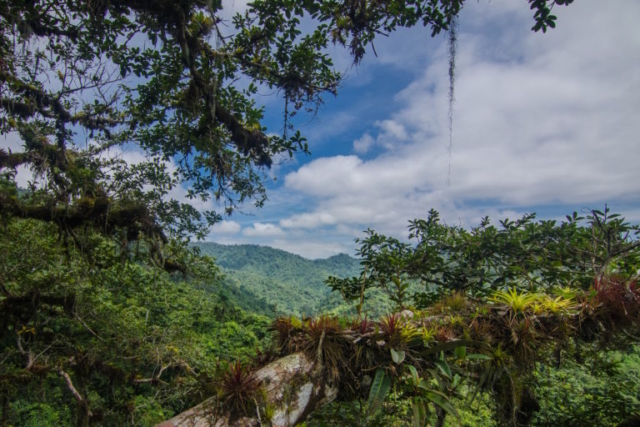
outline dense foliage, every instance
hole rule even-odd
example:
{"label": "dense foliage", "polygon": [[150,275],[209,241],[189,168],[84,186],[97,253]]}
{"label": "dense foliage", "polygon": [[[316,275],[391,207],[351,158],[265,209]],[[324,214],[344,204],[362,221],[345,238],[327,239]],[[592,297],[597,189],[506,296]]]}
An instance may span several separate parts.
{"label": "dense foliage", "polygon": [[[365,238],[356,240],[361,244],[358,255],[364,259],[361,277],[343,280],[331,277],[327,283],[347,300],[357,300],[363,298],[363,292],[370,288],[381,288],[387,291],[400,310],[408,305],[423,307],[431,304],[443,295],[455,291],[464,291],[472,296],[487,297],[497,290],[517,289],[535,292],[567,287],[586,290],[608,275],[614,274],[623,281],[635,280],[640,266],[639,240],[640,228],[627,222],[617,214],[612,214],[606,206],[604,211],[594,210],[581,217],[575,212],[560,223],[554,220],[535,221],[535,214],[526,215],[516,220],[503,219],[498,227],[491,224],[489,218],[484,218],[479,226],[468,230],[459,226],[451,226],[441,223],[438,212],[432,210],[427,218],[411,221],[409,227],[409,243],[368,230]],[[408,294],[408,283],[414,281],[424,284],[421,292]]]}
{"label": "dense foliage", "polygon": [[[547,221],[537,222],[532,214],[516,221],[504,220],[496,227],[483,219],[486,235],[477,230],[470,231],[440,223],[435,212],[431,214],[432,231],[429,245],[447,262],[433,264],[443,270],[438,274],[433,266],[429,269],[435,280],[404,272],[403,280],[411,285],[404,292],[405,306],[415,311],[419,302],[430,313],[443,315],[442,328],[448,322],[461,322],[460,309],[488,298],[496,305],[504,304],[525,310],[529,305],[539,314],[547,309],[564,312],[571,309],[565,298],[574,299],[581,288],[600,293],[601,304],[614,304],[610,311],[634,312],[633,299],[627,300],[624,293],[604,290],[593,281],[598,272],[631,283],[637,275],[638,250],[634,234],[637,229],[606,209],[602,211],[587,212],[583,218],[574,213],[563,223]],[[637,339],[622,335],[617,342],[584,343],[568,339],[559,341],[535,355],[534,370],[528,380],[540,407],[531,420],[531,426],[558,425],[568,426],[593,425],[614,426],[637,413],[640,408],[637,349],[627,346]],[[387,409],[366,417],[367,398],[337,402],[316,413],[307,425],[406,425],[411,422],[411,407],[401,393],[390,392],[383,404]],[[269,277],[305,276],[297,264],[308,266],[305,260],[269,248],[211,245],[221,265],[235,267],[227,271],[246,268],[261,273],[262,281]],[[461,382],[456,393],[448,397],[458,413],[464,426],[497,426],[490,396],[475,395],[475,385]],[[481,287],[473,280],[464,289],[467,296],[453,294],[439,277],[455,277],[462,261],[466,270],[471,264],[470,251],[460,241],[473,247],[484,246],[486,259],[500,259],[500,267],[484,275],[488,283]],[[386,282],[372,281],[366,289],[362,314],[372,323],[383,317],[375,311],[380,306],[392,311],[394,295],[400,290],[388,276]],[[388,245],[378,245],[363,262],[376,274],[375,265],[387,266],[391,257]],[[423,242],[406,243],[368,231],[366,239],[376,234],[376,242],[390,241],[404,250],[406,258],[412,258]],[[332,279],[331,283],[367,283],[369,278],[360,276],[353,279]],[[359,304],[357,299],[342,304],[340,313],[356,314],[347,308]],[[545,331],[533,328],[531,334],[537,345]],[[244,287],[262,289],[256,281],[244,280]],[[588,254],[589,260],[574,264],[577,254]],[[337,305],[336,299],[322,306],[328,310]],[[543,293],[554,293],[553,301],[542,298]],[[419,264],[429,268],[429,260],[423,256]],[[293,324],[304,329],[304,321],[294,319]],[[545,258],[524,256],[541,253],[544,248]],[[608,268],[597,267],[596,262],[607,263]],[[520,268],[536,265],[545,275],[532,268]],[[451,418],[446,425],[457,425],[457,421]],[[617,352],[607,349],[621,347]],[[320,261],[325,264],[336,259]],[[265,265],[270,258],[276,261]],[[431,299],[423,296],[427,291]]]}
{"label": "dense foliage", "polygon": [[[346,46],[357,64],[378,35],[419,24],[429,27],[434,35],[450,29],[463,4],[463,0],[318,1],[258,0],[226,22],[221,1],[182,0],[0,1],[0,135],[19,141],[22,151],[0,150],[0,392],[2,425],[152,425],[212,395],[238,417],[260,402],[260,385],[242,363],[220,364],[219,360],[245,359],[266,336],[267,319],[237,310],[231,300],[218,292],[219,272],[210,259],[199,256],[184,240],[205,235],[209,226],[250,199],[260,207],[266,200],[263,173],[275,156],[310,151],[305,139],[294,127],[296,112],[315,112],[325,94],[335,94],[341,79],[326,53],[329,42]],[[410,224],[413,245],[369,230],[360,243],[364,270],[359,278],[330,278],[330,286],[356,307],[357,318],[279,318],[272,324],[273,347],[262,348],[252,364],[262,367],[277,357],[300,351],[326,369],[323,380],[339,387],[341,403],[358,402],[360,410],[338,408],[333,419],[364,425],[403,423],[440,425],[461,413],[455,405],[463,390],[476,391],[502,425],[615,423],[638,411],[635,380],[610,362],[617,355],[606,350],[627,351],[639,329],[638,230],[605,209],[559,223],[526,217],[494,226],[486,219],[472,231],[440,223],[437,212]],[[283,131],[275,135],[263,126],[263,111],[254,98],[260,85],[275,90],[284,98]],[[529,0],[536,31],[555,27],[554,6],[570,4],[571,0]],[[402,313],[371,319],[366,316],[366,298],[381,298],[383,292]],[[200,212],[171,192],[187,184],[187,198],[219,201],[220,211]],[[25,167],[35,174],[28,188],[17,188],[16,168]],[[138,150],[143,160],[128,164],[121,155],[130,146]],[[315,312],[313,292],[293,310]],[[605,372],[610,377],[587,379],[584,365]],[[585,397],[563,401],[559,384]],[[390,404],[397,409],[392,420],[380,416],[379,408]],[[273,303],[264,287],[253,292]],[[267,404],[256,413],[270,419]]]}
{"label": "dense foliage", "polygon": [[[265,336],[268,318],[243,313],[218,297],[216,280],[218,270],[209,259],[193,257],[189,252],[182,252],[192,271],[189,281],[145,264],[144,245],[132,246],[124,254],[119,244],[92,232],[76,236],[84,246],[68,244],[61,240],[57,227],[30,220],[12,219],[3,223],[0,250],[0,397],[2,404],[0,423],[4,426],[115,425],[152,425],[200,400],[217,368],[218,361],[253,355]],[[91,244],[90,258],[82,249]]]}
{"label": "dense foliage", "polygon": [[[2,361],[3,421],[6,425],[58,425],[63,424],[152,425],[212,394],[228,401],[228,393],[242,393],[247,368],[235,364],[229,372],[216,361],[250,357],[258,367],[290,352],[303,351],[314,357],[320,347],[331,379],[341,379],[340,402],[319,412],[309,424],[398,425],[432,422],[438,424],[457,417],[471,425],[510,424],[512,420],[523,425],[615,425],[639,411],[637,356],[628,356],[630,343],[636,342],[640,296],[635,285],[638,251],[633,226],[605,210],[580,219],[576,214],[562,224],[547,226],[545,234],[554,235],[553,228],[570,228],[574,250],[588,248],[590,263],[578,266],[566,261],[561,267],[553,257],[543,258],[554,267],[581,280],[555,279],[545,283],[540,277],[556,277],[522,269],[504,280],[492,280],[490,285],[448,289],[439,281],[418,283],[409,270],[390,270],[390,276],[377,275],[376,266],[388,267],[390,255],[386,248],[371,250],[361,262],[367,266],[365,281],[399,309],[410,309],[402,316],[303,319],[279,318],[273,324],[274,342],[255,355],[255,349],[265,337],[269,320],[245,314],[220,292],[217,267],[178,246],[173,247],[175,258],[185,257],[193,272],[187,278],[146,263],[149,249],[142,243],[123,246],[89,230],[75,238],[93,249],[90,259],[79,254],[83,246],[65,243],[55,226],[17,218],[4,222],[2,245],[3,307]],[[455,240],[455,234],[470,235],[468,231],[439,224],[440,236],[429,241],[433,248]],[[446,270],[458,271],[460,258],[446,255],[439,277],[456,277]],[[402,245],[406,253],[393,265],[409,265],[422,244]],[[520,254],[514,239],[507,239],[499,258],[507,265],[512,259],[507,247]],[[542,224],[527,218],[516,242]],[[492,243],[500,242],[494,233],[508,233],[508,225],[490,232]],[[431,304],[422,296],[426,287],[436,301]],[[606,268],[593,268],[596,258],[608,263]],[[533,239],[526,239],[532,254],[538,252]],[[379,397],[372,392],[374,383],[383,388]],[[539,239],[547,250],[553,246],[548,239]],[[398,241],[369,232],[381,241]],[[472,397],[476,410],[464,409]],[[568,243],[559,239],[554,244],[567,249]],[[532,406],[525,411],[521,406],[527,398]],[[541,271],[550,267],[538,258]],[[616,247],[616,256],[603,256]],[[414,280],[410,288],[397,285]],[[609,242],[598,252],[598,242]],[[333,265],[336,260],[315,261]],[[505,267],[488,273],[510,271]],[[291,267],[282,261],[278,268]],[[511,401],[515,406],[496,404]],[[405,275],[393,280],[398,271]],[[387,411],[370,409],[385,406]]]}
{"label": "dense foliage", "polygon": [[[466,379],[478,391],[488,391],[494,398],[494,419],[501,425],[615,425],[640,411],[637,377],[621,377],[619,369],[610,361],[607,350],[621,348],[627,353],[636,342],[640,321],[640,289],[636,283],[640,269],[639,229],[605,207],[604,211],[592,210],[582,217],[575,213],[562,222],[535,220],[535,215],[526,215],[517,221],[503,220],[497,228],[485,217],[479,227],[469,230],[441,223],[437,212],[431,211],[427,219],[410,221],[409,243],[368,230],[366,238],[360,240],[363,269],[361,276],[348,279],[329,278],[328,284],[360,310],[369,290],[378,288],[386,292],[398,309],[420,316],[417,325],[387,316],[376,325],[374,340],[384,338],[377,333],[389,330],[392,323],[404,340],[383,339],[391,348],[391,360],[400,366],[393,353],[402,352],[402,359],[413,357],[412,366],[421,366],[429,372],[424,388],[437,385],[448,401],[453,401]],[[488,355],[493,370],[481,370],[465,364],[467,347],[482,349],[481,343],[490,344]],[[422,359],[425,350],[410,346],[415,336],[420,336],[427,348],[429,339],[440,342],[443,352],[439,360]],[[413,401],[413,421],[422,426],[429,412]],[[443,425],[445,415],[454,413],[435,399],[436,425]],[[457,386],[448,385],[455,370],[452,365],[458,368]],[[422,290],[414,291],[409,283],[422,283]],[[624,360],[636,367],[635,356]],[[396,385],[396,393],[403,388],[401,379]],[[566,396],[567,389],[581,393]],[[362,332],[369,331],[365,318]],[[387,366],[385,373],[397,371]],[[379,360],[378,369],[386,364]]]}

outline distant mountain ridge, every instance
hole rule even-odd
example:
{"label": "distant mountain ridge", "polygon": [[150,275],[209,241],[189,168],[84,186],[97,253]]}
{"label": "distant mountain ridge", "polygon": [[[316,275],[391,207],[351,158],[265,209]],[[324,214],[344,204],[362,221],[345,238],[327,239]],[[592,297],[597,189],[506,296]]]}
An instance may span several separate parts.
{"label": "distant mountain ridge", "polygon": [[249,311],[260,312],[264,311],[264,305],[275,306],[275,313],[282,314],[313,315],[326,308],[326,304],[330,291],[324,282],[328,276],[347,277],[358,275],[360,271],[360,261],[345,254],[340,254],[324,259],[310,260],[288,252],[270,247],[246,244],[236,245],[226,245],[210,242],[193,244],[204,254],[214,257],[226,276],[224,284],[225,290],[234,295],[241,308]]}

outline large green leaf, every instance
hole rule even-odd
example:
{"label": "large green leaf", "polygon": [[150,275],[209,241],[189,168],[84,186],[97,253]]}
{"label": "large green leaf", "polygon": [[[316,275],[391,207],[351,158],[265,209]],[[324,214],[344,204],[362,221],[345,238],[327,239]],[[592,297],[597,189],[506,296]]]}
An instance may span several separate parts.
{"label": "large green leaf", "polygon": [[418,386],[420,379],[420,377],[416,368],[412,365],[406,365],[408,368],[410,372],[413,384],[411,385]]}
{"label": "large green leaf", "polygon": [[412,427],[424,427],[426,423],[427,419],[427,408],[424,401],[419,397],[412,397]]}
{"label": "large green leaf", "polygon": [[391,388],[391,378],[382,367],[377,370],[377,371],[369,393],[367,417],[376,413],[388,394]]}
{"label": "large green leaf", "polygon": [[443,375],[444,375],[448,378],[452,378],[452,373],[450,368],[446,361],[443,359],[439,359],[435,361],[434,362]]}
{"label": "large green leaf", "polygon": [[425,397],[435,404],[442,408],[444,410],[450,415],[459,419],[459,415],[456,409],[449,401],[447,397],[443,394],[434,390],[425,392]]}
{"label": "large green leaf", "polygon": [[392,348],[390,350],[393,362],[396,364],[401,364],[404,360],[406,355],[405,351],[401,350],[396,350]]}

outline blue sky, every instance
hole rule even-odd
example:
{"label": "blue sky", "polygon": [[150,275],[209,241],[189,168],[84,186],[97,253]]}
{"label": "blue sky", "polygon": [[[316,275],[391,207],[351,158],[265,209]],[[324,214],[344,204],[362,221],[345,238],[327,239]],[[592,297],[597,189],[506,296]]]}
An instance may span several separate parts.
{"label": "blue sky", "polygon": [[[422,28],[403,30],[376,41],[377,58],[370,52],[359,67],[353,68],[347,51],[331,47],[336,68],[348,74],[337,98],[329,97],[314,119],[300,117],[298,127],[308,139],[312,155],[280,160],[268,173],[268,203],[259,211],[247,206],[242,214],[236,214],[212,228],[207,240],[228,244],[249,243],[274,246],[313,259],[344,252],[354,254],[354,239],[368,228],[399,237],[406,236],[408,220],[425,216],[431,208],[436,208],[447,223],[474,226],[487,214],[496,221],[537,211],[539,218],[564,218],[565,214],[589,208],[601,208],[606,204],[632,221],[640,221],[640,143],[640,25],[640,3],[636,0],[580,0],[566,8],[556,8],[558,27],[544,34],[531,32],[533,14],[525,0],[467,1],[460,17],[453,146],[449,157],[448,110],[448,62],[446,36],[431,39],[429,30]],[[281,132],[283,102],[266,90],[256,101],[266,106],[266,125],[270,132]],[[142,160],[142,154],[130,150],[122,155],[131,162]],[[246,1],[226,0],[226,4],[239,11],[246,7]],[[171,196],[184,199],[186,188],[175,188]],[[216,208],[209,204],[199,203],[197,208]],[[8,136],[6,144],[16,146]]]}
{"label": "blue sky", "polygon": [[[446,37],[431,39],[426,28],[406,29],[376,43],[377,58],[370,53],[360,67],[351,69],[349,56],[339,49],[333,50],[337,69],[347,71],[347,78],[337,98],[328,99],[315,120],[299,128],[308,138],[313,155],[281,163],[271,172],[278,180],[269,184],[269,201],[263,209],[235,216],[213,228],[208,240],[224,243],[250,243],[274,246],[312,259],[355,250],[354,240],[368,227],[399,237],[407,236],[407,221],[424,216],[435,207],[447,223],[474,226],[485,214],[496,220],[537,211],[539,218],[564,218],[565,214],[589,208],[602,208],[605,203],[634,222],[640,220],[640,143],[640,28],[637,24],[640,2],[632,0],[609,2],[581,0],[566,8],[557,8],[558,26],[545,34],[531,32],[532,14],[524,0],[467,1],[460,19],[453,143],[450,160],[448,154],[447,92],[448,88]],[[267,126],[276,133],[281,127],[282,104],[274,98],[263,101],[269,113]]]}

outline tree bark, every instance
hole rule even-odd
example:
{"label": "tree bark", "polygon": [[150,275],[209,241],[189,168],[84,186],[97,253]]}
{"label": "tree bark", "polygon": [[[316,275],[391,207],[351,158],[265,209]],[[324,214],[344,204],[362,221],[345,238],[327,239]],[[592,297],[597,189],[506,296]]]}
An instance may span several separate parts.
{"label": "tree bark", "polygon": [[447,413],[442,409],[438,407],[436,407],[436,422],[435,427],[444,427]]}
{"label": "tree bark", "polygon": [[[251,427],[255,426],[290,427],[302,422],[312,412],[333,401],[337,397],[338,389],[327,382],[325,373],[321,361],[313,361],[302,353],[295,353],[278,360],[264,367],[255,373],[265,393],[264,402],[259,403],[254,415],[235,417],[219,405],[216,398],[211,398],[171,419],[160,424],[155,427]],[[270,408],[270,419],[266,419],[265,409]]]}

